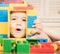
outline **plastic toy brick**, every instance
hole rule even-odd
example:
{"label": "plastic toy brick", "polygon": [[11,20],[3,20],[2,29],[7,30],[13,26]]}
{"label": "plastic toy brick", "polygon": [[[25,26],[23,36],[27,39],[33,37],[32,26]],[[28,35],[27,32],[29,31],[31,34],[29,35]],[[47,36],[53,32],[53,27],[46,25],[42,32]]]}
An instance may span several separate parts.
{"label": "plastic toy brick", "polygon": [[25,39],[29,42],[28,43],[35,45],[38,44],[38,40],[36,39]]}
{"label": "plastic toy brick", "polygon": [[59,48],[58,47],[57,44],[53,43],[52,45],[55,51]]}
{"label": "plastic toy brick", "polygon": [[3,50],[3,47],[1,43],[0,45],[0,52],[4,51]]}
{"label": "plastic toy brick", "polygon": [[30,38],[30,34],[28,34],[27,37],[28,40]]}
{"label": "plastic toy brick", "polygon": [[8,22],[8,11],[6,10],[0,10],[0,22]]}
{"label": "plastic toy brick", "polygon": [[28,16],[28,20],[27,18],[28,22],[27,27],[29,28],[33,28],[32,27],[34,23],[34,20],[38,19],[37,18],[37,16]]}
{"label": "plastic toy brick", "polygon": [[40,43],[41,47],[40,47],[38,43],[38,46],[34,45],[30,46],[30,52],[33,53],[51,53],[55,52],[54,48],[50,45],[46,43],[42,43],[44,44]]}
{"label": "plastic toy brick", "polygon": [[25,53],[29,54],[30,50],[30,44],[25,41],[26,42],[21,43],[17,43],[16,48],[16,52],[19,53],[23,53],[21,54]]}
{"label": "plastic toy brick", "polygon": [[52,44],[52,42],[40,42],[39,45],[40,43],[42,48],[47,47],[54,47],[50,44]]}
{"label": "plastic toy brick", "polygon": [[4,43],[3,42],[3,38],[1,34],[0,36],[0,44]]}
{"label": "plastic toy brick", "polygon": [[48,42],[48,39],[40,38],[39,40],[38,38],[38,42]]}
{"label": "plastic toy brick", "polygon": [[4,37],[0,36],[0,53],[3,49],[3,45],[2,47],[3,43],[3,38]]}
{"label": "plastic toy brick", "polygon": [[54,52],[54,48],[52,47],[40,47],[39,45],[37,46],[32,45],[34,46],[30,46],[30,53],[53,53]]}
{"label": "plastic toy brick", "polygon": [[8,38],[8,35],[6,34],[0,34],[2,37],[3,38]]}
{"label": "plastic toy brick", "polygon": [[0,22],[0,35],[1,35],[5,38],[7,38],[8,34],[7,36],[8,32],[8,22]]}
{"label": "plastic toy brick", "polygon": [[33,10],[27,10],[27,16],[37,16],[37,13],[35,8],[31,9]]}
{"label": "plastic toy brick", "polygon": [[4,40],[3,47],[3,52],[11,52],[16,48],[11,45],[15,44],[17,43],[13,40]]}
{"label": "plastic toy brick", "polygon": [[59,50],[60,48],[60,43],[56,42],[55,44],[57,44]]}
{"label": "plastic toy brick", "polygon": [[4,1],[6,4],[15,3],[23,3],[23,0],[4,0]]}
{"label": "plastic toy brick", "polygon": [[14,7],[13,10],[24,10],[22,11],[26,10],[24,11],[31,10],[33,9],[32,5],[28,5],[27,7]]}
{"label": "plastic toy brick", "polygon": [[22,4],[19,3],[15,5],[15,3],[13,4],[9,4],[9,6],[14,7],[14,6],[17,7],[27,7],[28,6],[27,2],[23,2],[25,3],[20,3]]}
{"label": "plastic toy brick", "polygon": [[5,0],[0,0],[0,2],[3,2]]}
{"label": "plastic toy brick", "polygon": [[4,2],[0,2],[0,7],[8,7],[9,5],[10,4],[5,4]]}

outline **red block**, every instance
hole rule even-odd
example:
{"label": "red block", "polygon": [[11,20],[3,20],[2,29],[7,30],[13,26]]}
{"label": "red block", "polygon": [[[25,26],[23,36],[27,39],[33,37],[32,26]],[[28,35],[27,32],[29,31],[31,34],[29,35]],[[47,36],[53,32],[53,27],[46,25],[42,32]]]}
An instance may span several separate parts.
{"label": "red block", "polygon": [[0,0],[0,2],[4,2],[4,0]]}
{"label": "red block", "polygon": [[14,7],[13,10],[31,10],[33,8],[32,5],[28,5],[27,7]]}
{"label": "red block", "polygon": [[23,3],[23,0],[4,0],[4,3],[8,4],[11,3],[16,3],[14,4],[20,3],[18,4]]}
{"label": "red block", "polygon": [[52,48],[50,47],[54,47],[50,44],[52,44],[52,42],[44,42],[46,43],[43,42],[39,44],[42,44],[41,48],[42,46],[42,48],[47,47]]}
{"label": "red block", "polygon": [[38,44],[37,46],[31,45],[30,48],[30,53],[54,53],[54,48],[52,47],[47,47],[45,46],[40,48],[40,46]]}

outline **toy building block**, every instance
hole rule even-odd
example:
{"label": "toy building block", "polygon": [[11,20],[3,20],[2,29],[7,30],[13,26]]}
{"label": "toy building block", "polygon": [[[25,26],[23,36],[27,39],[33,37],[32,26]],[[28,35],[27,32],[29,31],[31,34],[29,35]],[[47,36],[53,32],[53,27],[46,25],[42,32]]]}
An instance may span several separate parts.
{"label": "toy building block", "polygon": [[3,38],[8,38],[8,35],[6,34],[0,34],[2,37]]}
{"label": "toy building block", "polygon": [[33,46],[35,45],[31,46],[30,47],[30,53],[53,53],[54,52],[54,48],[51,46],[47,47],[47,46],[42,47],[42,44],[40,48],[40,45],[36,46],[37,45]]}
{"label": "toy building block", "polygon": [[1,35],[5,38],[7,38],[8,34],[7,36],[8,32],[8,22],[0,22],[0,35]]}
{"label": "toy building block", "polygon": [[55,51],[58,49],[58,45],[54,43],[51,44]]}
{"label": "toy building block", "polygon": [[22,11],[26,10],[24,11],[31,10],[33,9],[32,5],[28,5],[27,7],[14,7],[13,10],[24,10]]}
{"label": "toy building block", "polygon": [[4,51],[3,50],[3,47],[1,43],[0,45],[0,52]]}
{"label": "toy building block", "polygon": [[38,40],[36,39],[25,39],[27,40],[29,44],[33,44],[34,45],[38,44]]}
{"label": "toy building block", "polygon": [[28,20],[27,18],[28,22],[27,28],[32,28],[33,24],[34,24],[34,20],[38,19],[37,18],[37,16],[28,16]]}
{"label": "toy building block", "polygon": [[11,3],[23,3],[23,0],[4,0],[4,2],[8,4]]}
{"label": "toy building block", "polygon": [[19,53],[23,54],[24,53],[29,54],[30,52],[30,44],[26,41],[25,41],[22,43],[18,42],[16,46],[16,52]]}
{"label": "toy building block", "polygon": [[28,6],[27,2],[24,1],[24,2],[20,4],[21,3],[15,4],[16,3],[12,4],[10,2],[9,6],[14,7],[27,7]]}
{"label": "toy building block", "polygon": [[15,48],[16,47],[12,47],[14,46],[12,45],[17,43],[13,40],[4,40],[3,45],[3,52],[12,52]]}
{"label": "toy building block", "polygon": [[3,38],[0,34],[0,44],[4,43],[3,42]]}
{"label": "toy building block", "polygon": [[0,22],[8,22],[8,11],[6,10],[0,10]]}
{"label": "toy building block", "polygon": [[60,43],[56,42],[55,44],[57,44],[59,50],[60,48]]}
{"label": "toy building block", "polygon": [[48,42],[48,39],[40,38],[39,40],[38,38],[38,42]]}
{"label": "toy building block", "polygon": [[0,2],[0,7],[8,7],[9,5],[10,4],[5,4],[4,2]]}
{"label": "toy building block", "polygon": [[33,10],[27,10],[27,16],[37,16],[37,13],[35,8],[31,9]]}
{"label": "toy building block", "polygon": [[0,53],[3,49],[3,45],[2,47],[3,43],[3,38],[4,37],[0,36]]}
{"label": "toy building block", "polygon": [[5,0],[0,0],[0,2],[3,2]]}

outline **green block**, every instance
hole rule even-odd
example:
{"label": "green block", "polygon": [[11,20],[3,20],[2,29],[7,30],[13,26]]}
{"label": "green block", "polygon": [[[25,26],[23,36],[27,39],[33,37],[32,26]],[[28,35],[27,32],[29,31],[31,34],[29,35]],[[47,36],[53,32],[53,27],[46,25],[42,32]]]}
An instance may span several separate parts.
{"label": "green block", "polygon": [[30,45],[27,41],[23,41],[23,43],[17,43],[16,48],[16,52],[19,54],[19,53],[23,54],[24,53],[29,54],[30,52]]}
{"label": "green block", "polygon": [[3,42],[3,38],[4,37],[0,36],[0,44],[4,43]]}
{"label": "green block", "polygon": [[17,43],[13,40],[4,40],[3,48],[3,52],[12,52],[15,48],[14,49],[13,44]]}
{"label": "green block", "polygon": [[38,44],[38,39],[25,39],[27,40],[29,44],[35,45]]}

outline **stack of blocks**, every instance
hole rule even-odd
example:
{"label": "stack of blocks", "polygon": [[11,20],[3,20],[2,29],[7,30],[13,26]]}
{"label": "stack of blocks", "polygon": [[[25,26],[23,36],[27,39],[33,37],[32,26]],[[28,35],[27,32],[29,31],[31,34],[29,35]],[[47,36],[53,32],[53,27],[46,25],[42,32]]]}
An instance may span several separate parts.
{"label": "stack of blocks", "polygon": [[[11,52],[15,50],[17,53],[18,54],[26,54],[39,53],[44,53],[42,52],[47,53],[54,53],[58,48],[59,47],[57,43],[47,42],[39,42],[37,43],[37,40],[31,41],[30,43],[30,40],[22,41],[23,42],[19,41],[15,42],[15,40],[10,40],[6,39],[8,40],[4,40],[3,48],[3,52]],[[35,43],[32,42],[36,41]],[[12,45],[15,44],[15,46]],[[33,43],[33,44],[32,45],[32,43]]]}
{"label": "stack of blocks", "polygon": [[27,18],[26,27],[27,27],[26,32],[26,36],[30,35],[30,32],[33,28],[32,27],[34,23],[34,20],[38,19],[37,18],[36,10],[32,5],[28,4],[27,3],[27,2],[22,1],[24,0],[15,0],[17,1],[13,0],[4,0],[4,2],[0,2],[0,35],[2,35],[4,39],[5,38],[9,38],[10,34],[9,32],[10,32],[9,26],[10,14],[11,11],[21,11],[26,12],[27,17],[26,20]]}

